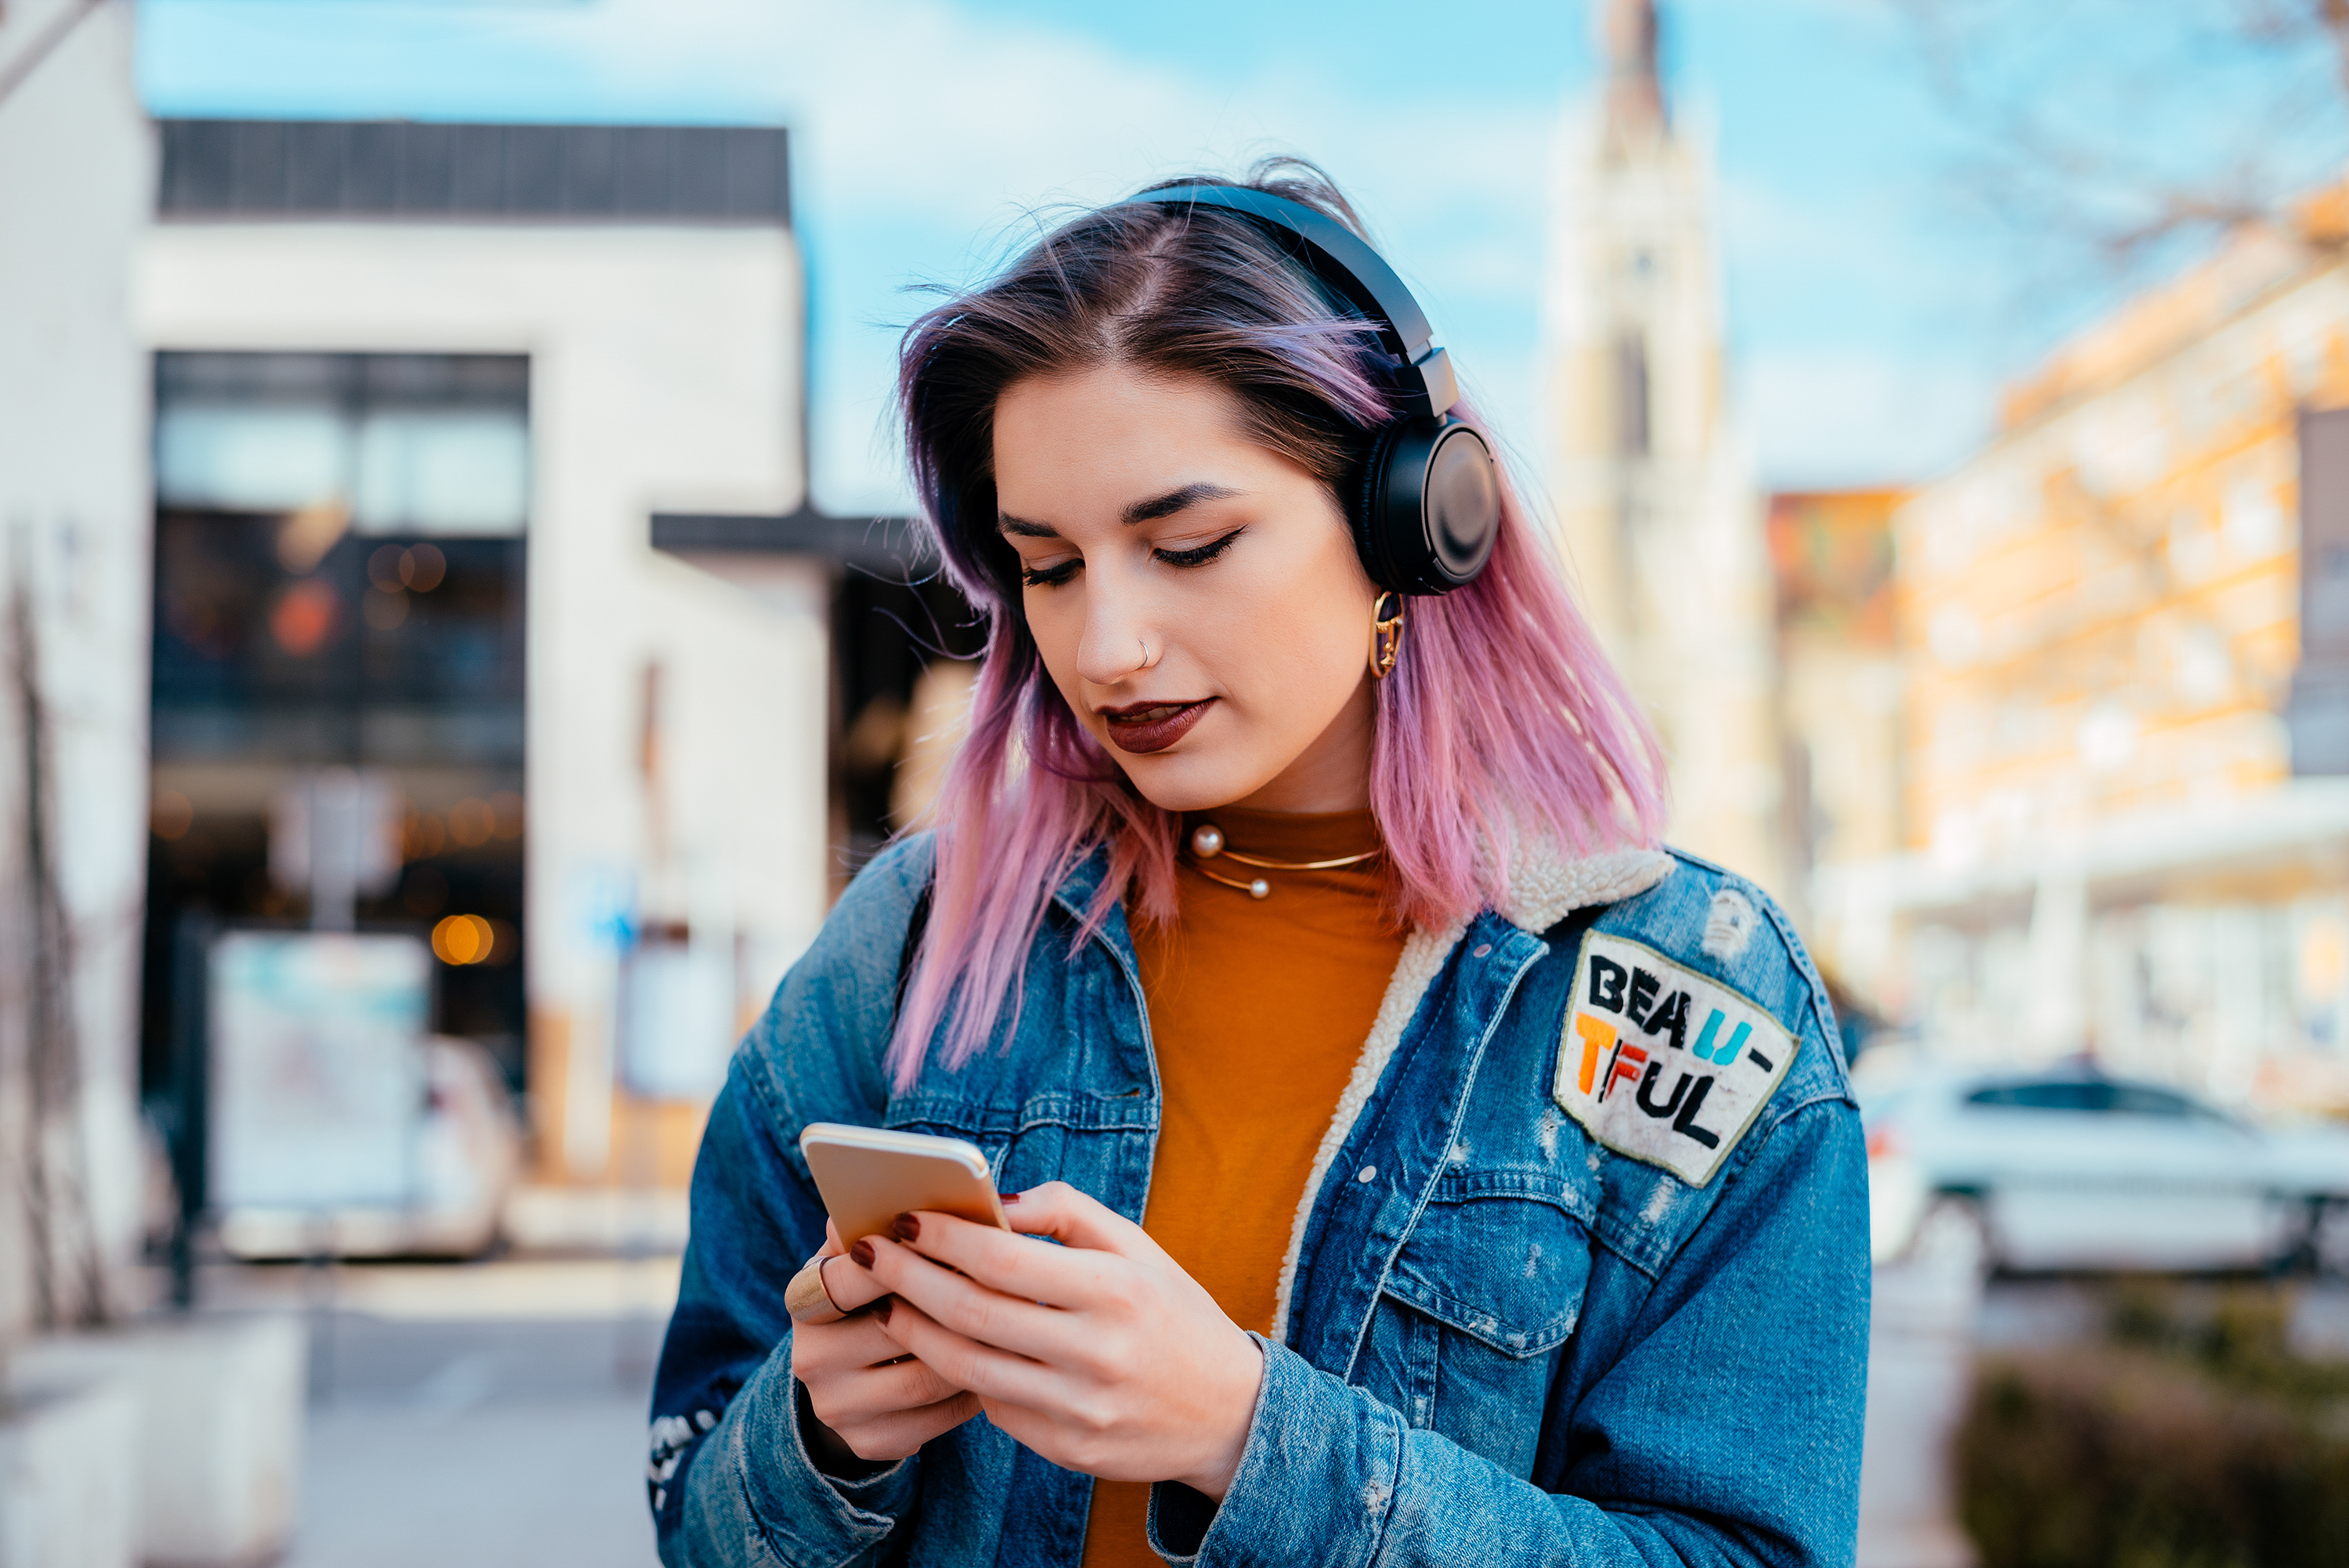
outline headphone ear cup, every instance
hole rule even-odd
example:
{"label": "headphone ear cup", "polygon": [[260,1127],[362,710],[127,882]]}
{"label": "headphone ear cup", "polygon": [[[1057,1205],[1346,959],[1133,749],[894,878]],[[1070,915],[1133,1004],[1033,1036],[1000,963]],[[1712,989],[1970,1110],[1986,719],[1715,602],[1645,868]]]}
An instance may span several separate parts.
{"label": "headphone ear cup", "polygon": [[1359,558],[1367,574],[1382,589],[1394,589],[1399,585],[1388,580],[1392,567],[1381,556],[1379,539],[1387,465],[1392,453],[1398,425],[1391,424],[1374,432],[1368,439],[1344,494],[1348,511],[1348,523]]}
{"label": "headphone ear cup", "polygon": [[1447,593],[1476,579],[1488,562],[1501,523],[1498,474],[1486,444],[1475,429],[1457,418],[1418,416],[1397,420],[1381,432],[1370,452],[1358,484],[1361,510],[1355,538],[1366,569],[1378,586],[1402,593],[1427,595]]}

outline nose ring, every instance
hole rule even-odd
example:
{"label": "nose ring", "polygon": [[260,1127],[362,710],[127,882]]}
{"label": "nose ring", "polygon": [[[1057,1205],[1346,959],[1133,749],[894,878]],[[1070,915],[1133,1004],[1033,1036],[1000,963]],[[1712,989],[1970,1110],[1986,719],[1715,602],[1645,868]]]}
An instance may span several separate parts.
{"label": "nose ring", "polygon": [[1139,667],[1145,670],[1153,667],[1154,663],[1146,638],[1139,635],[1137,639],[1141,648],[1141,663]]}

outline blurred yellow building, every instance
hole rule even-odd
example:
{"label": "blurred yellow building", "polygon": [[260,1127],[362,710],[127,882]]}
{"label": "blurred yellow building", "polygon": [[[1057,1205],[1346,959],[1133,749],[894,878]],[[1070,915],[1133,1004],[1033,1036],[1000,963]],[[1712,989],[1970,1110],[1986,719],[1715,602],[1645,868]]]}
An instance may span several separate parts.
{"label": "blurred yellow building", "polygon": [[2251,236],[2097,324],[2010,392],[1999,433],[1981,453],[1899,507],[1893,522],[1903,713],[1899,759],[1899,852],[1819,872],[1823,948],[1876,999],[1911,1019],[1929,1047],[1950,1055],[2029,1060],[2090,1052],[2111,1067],[2182,1081],[2223,1099],[2310,1103],[2343,1098],[2344,1023],[2349,1013],[2349,278],[2339,260],[2271,236]]}
{"label": "blurred yellow building", "polygon": [[1783,738],[1785,789],[1782,836],[1788,877],[1785,898],[1801,924],[1809,924],[1809,888],[1820,867],[1881,859],[1901,849],[1899,774],[1902,729],[1902,676],[1898,643],[1891,521],[1909,491],[1879,488],[1833,491],[1781,492],[1769,498],[1766,536],[1776,588],[1778,725]]}

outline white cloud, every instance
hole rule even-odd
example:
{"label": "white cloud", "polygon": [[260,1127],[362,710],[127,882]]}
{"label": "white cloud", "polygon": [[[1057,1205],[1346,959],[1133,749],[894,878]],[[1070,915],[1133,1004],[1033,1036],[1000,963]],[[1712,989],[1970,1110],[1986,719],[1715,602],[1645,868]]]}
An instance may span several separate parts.
{"label": "white cloud", "polygon": [[1058,199],[1094,202],[1119,192],[1137,177],[1202,161],[1225,164],[1267,147],[1318,153],[1374,196],[1372,205],[1401,220],[1517,199],[1526,149],[1537,161],[1547,106],[1430,97],[1404,104],[1359,98],[1307,67],[1261,69],[1227,80],[1205,80],[1057,30],[972,15],[940,0],[870,0],[850,6],[763,0],[612,0],[596,26],[559,36],[621,95],[641,96],[688,82],[717,98],[763,99],[802,135],[813,178],[838,211],[919,210],[974,225],[1001,221],[1029,204]]}
{"label": "white cloud", "polygon": [[1930,227],[1900,216],[1903,194],[1866,189],[1794,195],[1778,186],[1750,179],[1723,181],[1719,198],[1730,267],[1734,386],[1765,481],[1782,489],[1922,480],[1946,469],[1974,449],[1989,431],[2002,372],[2013,358],[1994,279],[1978,250],[1941,242]]}
{"label": "white cloud", "polygon": [[[820,276],[818,467],[826,505],[893,505],[903,498],[885,437],[874,438],[885,408],[894,321],[911,312],[892,292],[905,281],[963,278],[1032,231],[1029,214],[1108,201],[1150,180],[1195,170],[1232,170],[1266,152],[1298,152],[1319,160],[1351,194],[1402,273],[1415,284],[1458,357],[1493,394],[1513,397],[1530,381],[1520,364],[1532,332],[1552,102],[1427,96],[1402,102],[1355,93],[1305,64],[1252,65],[1211,80],[1057,30],[975,15],[943,0],[867,0],[847,6],[761,0],[613,0],[580,25],[550,29],[546,41],[623,102],[698,101],[771,116],[792,127],[804,226],[821,251],[830,230],[880,227],[908,241],[889,275]],[[1504,424],[1530,423],[1530,409],[1495,408]]]}
{"label": "white cloud", "polygon": [[1853,347],[1755,353],[1740,367],[1739,401],[1754,433],[1763,477],[1773,488],[1794,489],[1924,481],[1945,470],[1977,446],[1989,428],[1997,390],[1995,379],[1978,368],[1878,348]]}

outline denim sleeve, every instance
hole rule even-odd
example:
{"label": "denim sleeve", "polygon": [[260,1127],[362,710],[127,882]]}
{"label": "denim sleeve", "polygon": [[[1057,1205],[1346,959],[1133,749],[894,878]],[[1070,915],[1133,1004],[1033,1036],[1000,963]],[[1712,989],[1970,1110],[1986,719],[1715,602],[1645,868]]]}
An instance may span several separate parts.
{"label": "denim sleeve", "polygon": [[918,1456],[851,1484],[818,1472],[802,1444],[784,1287],[823,1241],[825,1212],[796,1149],[798,1131],[812,1120],[877,1124],[887,1104],[881,1067],[908,910],[928,868],[925,840],[879,858],[854,884],[740,1047],[709,1118],[692,1174],[690,1233],[678,1299],[655,1377],[649,1491],[661,1560],[671,1568],[838,1564],[873,1560],[918,1497]]}
{"label": "denim sleeve", "polygon": [[1203,1532],[1162,1495],[1153,1544],[1172,1562],[1213,1564],[1435,1565],[1563,1563],[1651,1568],[1670,1564],[1848,1565],[1855,1556],[1869,1300],[1865,1154],[1856,1110],[1835,1099],[1800,1108],[1775,1125],[1710,1215],[1651,1289],[1596,1288],[1581,1326],[1605,1364],[1563,1377],[1547,1412],[1538,1484],[1509,1473],[1280,1347],[1268,1345],[1264,1385],[1237,1474]]}

